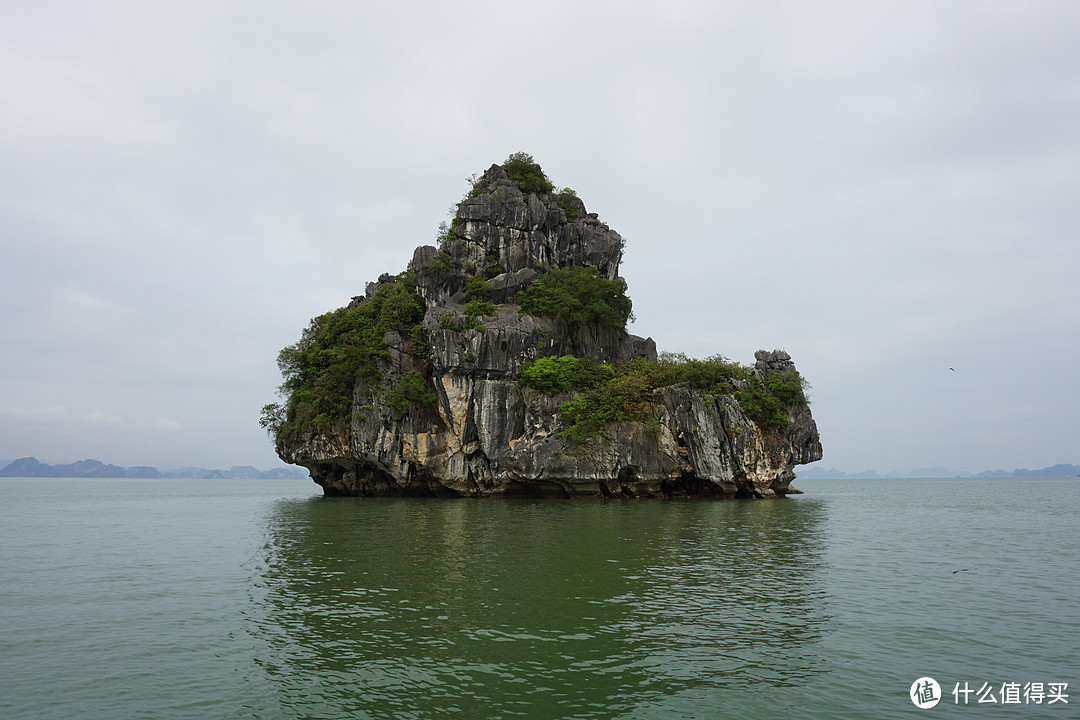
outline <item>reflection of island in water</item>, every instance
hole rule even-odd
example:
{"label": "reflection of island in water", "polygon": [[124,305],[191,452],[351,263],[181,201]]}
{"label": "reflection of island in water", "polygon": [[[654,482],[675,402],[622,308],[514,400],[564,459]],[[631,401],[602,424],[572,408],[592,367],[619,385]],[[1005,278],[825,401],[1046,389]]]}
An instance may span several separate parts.
{"label": "reflection of island in water", "polygon": [[780,502],[619,502],[372,500],[317,498],[277,503],[269,520],[264,592],[254,603],[253,630],[265,650],[259,661],[281,692],[280,701],[305,717],[322,717],[345,711],[368,717],[454,716],[613,717],[631,710],[675,708],[684,700],[696,709],[737,706],[739,693],[761,693],[807,682],[822,665],[815,648],[827,619],[820,587],[822,506],[810,498]]}

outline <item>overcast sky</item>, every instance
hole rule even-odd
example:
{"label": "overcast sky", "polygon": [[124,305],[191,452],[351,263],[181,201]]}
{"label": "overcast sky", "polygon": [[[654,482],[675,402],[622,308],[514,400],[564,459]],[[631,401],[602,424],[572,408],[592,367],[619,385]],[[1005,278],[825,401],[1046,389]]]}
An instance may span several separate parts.
{"label": "overcast sky", "polygon": [[276,399],[278,350],[296,340],[311,317],[345,304],[382,272],[400,272],[468,188],[465,178],[518,151],[531,152],[557,186],[571,186],[627,243],[623,267],[637,320],[629,329],[667,350],[752,362],[755,349],[785,348],[812,385],[812,408],[823,439],[825,468],[886,471],[943,465],[962,472],[1080,462],[1080,41],[1080,3],[1067,1],[725,2],[210,2],[38,1],[0,4],[0,458],[62,463],[90,457],[121,465],[279,466],[271,443],[257,423],[260,407]]}

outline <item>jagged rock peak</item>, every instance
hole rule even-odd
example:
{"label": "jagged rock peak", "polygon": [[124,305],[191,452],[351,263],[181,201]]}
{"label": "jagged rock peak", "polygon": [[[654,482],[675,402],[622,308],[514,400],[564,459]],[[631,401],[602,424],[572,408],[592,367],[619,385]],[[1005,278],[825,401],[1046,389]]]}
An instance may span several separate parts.
{"label": "jagged rock peak", "polygon": [[543,182],[534,182],[511,176],[503,166],[493,165],[480,177],[460,203],[451,224],[442,229],[439,246],[421,246],[415,250],[412,262],[420,294],[430,303],[442,302],[463,288],[466,277],[478,275],[488,280],[494,291],[493,302],[506,302],[541,274],[554,269],[581,266],[594,267],[603,278],[617,279],[624,243],[623,238],[586,209],[583,201],[572,190],[564,188],[557,193],[535,163]]}
{"label": "jagged rock peak", "polygon": [[795,369],[795,365],[791,358],[790,354],[783,350],[777,349],[770,352],[763,350],[759,350],[755,352],[756,367],[762,374],[769,374],[780,373],[790,371]]}

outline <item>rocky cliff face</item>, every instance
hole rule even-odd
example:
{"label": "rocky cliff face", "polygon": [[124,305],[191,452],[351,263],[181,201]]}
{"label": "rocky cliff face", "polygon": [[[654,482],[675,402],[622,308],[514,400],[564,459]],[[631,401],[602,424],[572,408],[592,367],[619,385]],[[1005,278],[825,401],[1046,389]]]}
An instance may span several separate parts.
{"label": "rocky cliff face", "polygon": [[501,166],[492,166],[475,184],[438,247],[417,247],[410,276],[383,276],[350,304],[352,310],[377,301],[384,286],[415,281],[415,293],[423,299],[422,321],[385,330],[377,370],[356,379],[348,421],[333,425],[299,422],[293,396],[275,424],[278,454],[287,462],[305,466],[327,495],[544,496],[679,496],[776,497],[789,493],[793,466],[822,458],[818,430],[804,401],[783,408],[783,429],[760,427],[740,404],[740,387],[767,391],[769,377],[794,371],[790,357],[782,351],[758,352],[755,365],[726,392],[707,392],[686,381],[651,388],[630,421],[618,416],[584,439],[565,432],[568,403],[582,392],[578,386],[545,393],[518,380],[522,369],[541,358],[574,356],[612,365],[656,362],[656,344],[608,323],[521,313],[514,297],[551,271],[569,268],[596,268],[596,277],[617,281],[624,241],[571,193],[524,192]]}

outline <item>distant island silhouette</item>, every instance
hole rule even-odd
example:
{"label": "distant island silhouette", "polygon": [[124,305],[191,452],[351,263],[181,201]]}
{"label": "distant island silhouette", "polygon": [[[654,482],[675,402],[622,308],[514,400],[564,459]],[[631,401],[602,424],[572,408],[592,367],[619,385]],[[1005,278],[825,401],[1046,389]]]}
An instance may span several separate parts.
{"label": "distant island silhouette", "polygon": [[988,470],[976,473],[956,471],[943,467],[916,468],[907,473],[895,471],[882,473],[874,470],[867,470],[855,472],[845,472],[832,468],[817,467],[801,469],[797,474],[798,479],[892,479],[915,478],[1010,478],[1069,477],[1080,477],[1080,466],[1071,464],[1058,464],[1035,470],[1021,468],[1010,471],[1002,470]]}
{"label": "distant island silhouette", "polygon": [[234,466],[228,470],[187,467],[162,471],[152,466],[140,466],[122,467],[93,459],[80,460],[74,463],[50,465],[39,461],[33,457],[25,457],[10,462],[0,469],[0,477],[105,478],[143,478],[147,479],[164,478],[199,479],[301,479],[307,477],[307,472],[296,468],[283,467],[261,472],[253,466]]}

